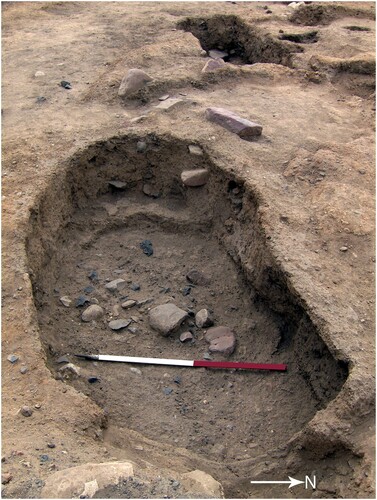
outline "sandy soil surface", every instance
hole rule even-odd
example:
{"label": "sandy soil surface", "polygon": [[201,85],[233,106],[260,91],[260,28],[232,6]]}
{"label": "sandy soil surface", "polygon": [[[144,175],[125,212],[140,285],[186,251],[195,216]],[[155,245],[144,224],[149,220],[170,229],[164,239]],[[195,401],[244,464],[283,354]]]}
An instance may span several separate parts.
{"label": "sandy soil surface", "polygon": [[[131,461],[136,477],[96,492],[96,498],[203,498],[203,490],[184,481],[184,474],[199,468],[220,481],[226,498],[374,498],[375,294],[374,144],[375,132],[375,14],[373,2],[309,2],[295,10],[283,2],[175,3],[171,2],[8,2],[2,4],[3,63],[2,94],[3,153],[2,162],[2,490],[3,498],[42,498],[45,482],[60,470],[90,462]],[[101,363],[75,358],[77,353],[242,361],[288,364],[287,373],[213,370]],[[236,349],[230,357],[208,352],[206,329],[195,324],[195,314],[204,307],[210,311],[215,325],[229,326],[236,335]],[[250,142],[206,119],[206,108],[223,107],[264,126],[262,135]],[[190,315],[178,329],[165,338],[149,326],[149,309],[171,301]],[[130,68],[140,68],[154,79],[129,98],[118,97],[119,83]],[[200,167],[209,170],[208,183],[195,189],[182,185],[181,172]],[[287,480],[288,475],[301,480],[316,477],[316,487],[250,484],[250,480]],[[226,64],[215,72],[202,73],[210,49],[227,51]],[[82,322],[82,313],[90,303],[100,305],[105,313],[95,321]],[[203,284],[190,283],[186,275],[195,268],[207,278]],[[119,331],[110,330],[109,322],[122,318],[131,322]],[[156,106],[173,98],[181,100],[176,107],[165,112]],[[139,246],[144,239],[152,241],[154,253],[148,257]],[[105,285],[116,278],[125,280],[119,290],[109,291]],[[182,343],[179,336],[189,329],[194,340]],[[129,310],[120,307],[127,299],[136,301]],[[189,152],[192,145],[199,146],[201,155]],[[71,89],[62,88],[60,81],[69,81]],[[119,190],[113,181],[124,183]]]}

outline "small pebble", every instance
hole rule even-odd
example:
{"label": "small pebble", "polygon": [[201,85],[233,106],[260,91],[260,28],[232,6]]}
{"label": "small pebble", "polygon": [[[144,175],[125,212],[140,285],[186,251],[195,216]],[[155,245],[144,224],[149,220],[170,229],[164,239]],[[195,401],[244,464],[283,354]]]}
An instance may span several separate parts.
{"label": "small pebble", "polygon": [[190,341],[193,339],[193,336],[191,332],[187,331],[188,332],[183,332],[180,336],[180,340],[182,343]]}
{"label": "small pebble", "polygon": [[96,289],[92,286],[88,286],[84,288],[84,292],[88,294],[89,294],[95,290]]}
{"label": "small pebble", "polygon": [[114,320],[110,321],[108,325],[110,329],[114,330],[115,331],[125,328],[130,325],[131,321],[130,320],[122,319],[116,319],[118,320]]}
{"label": "small pebble", "polygon": [[348,247],[347,246],[343,246],[338,249],[342,252],[344,252],[348,251]]}
{"label": "small pebble", "polygon": [[28,368],[25,366],[20,368],[20,373],[22,374],[26,374],[28,372]]}
{"label": "small pebble", "polygon": [[141,376],[142,374],[141,370],[140,369],[135,367],[131,367],[130,370],[131,372]]}
{"label": "small pebble", "polygon": [[161,96],[159,99],[159,101],[164,101],[168,99],[170,97],[169,94],[168,94]]}
{"label": "small pebble", "polygon": [[43,462],[47,462],[49,460],[49,456],[46,454],[44,454],[40,456],[40,461]]}
{"label": "small pebble", "polygon": [[180,385],[182,380],[180,376],[175,376],[177,377],[174,377],[173,381],[178,385]]}
{"label": "small pebble", "polygon": [[133,327],[129,327],[128,330],[129,332],[133,334],[137,334],[138,332],[137,328]]}
{"label": "small pebble", "polygon": [[188,287],[184,287],[182,290],[182,295],[185,296],[189,295],[191,292],[191,288],[189,285]]}
{"label": "small pebble", "polygon": [[163,391],[165,395],[169,395],[172,394],[173,390],[173,389],[166,387],[162,389],[164,390]]}
{"label": "small pebble", "polygon": [[99,381],[98,377],[92,376],[90,377],[88,377],[88,381],[91,385],[92,384],[96,382]]}
{"label": "small pebble", "polygon": [[146,151],[147,147],[147,146],[146,142],[140,141],[138,141],[136,146],[137,152],[142,153]]}
{"label": "small pebble", "polygon": [[203,357],[203,359],[208,360],[212,360],[212,359],[211,355],[207,352],[206,352]]}
{"label": "small pebble", "polygon": [[127,184],[125,182],[117,180],[113,180],[108,182],[108,184],[115,190],[124,190],[127,186]]}
{"label": "small pebble", "polygon": [[134,300],[128,300],[124,302],[121,305],[122,308],[127,309],[128,309],[136,305],[138,303]]}
{"label": "small pebble", "polygon": [[104,310],[98,305],[92,304],[94,305],[90,305],[87,309],[85,309],[81,316],[82,321],[87,322],[88,322],[99,319],[104,315]]}
{"label": "small pebble", "polygon": [[134,291],[139,291],[140,289],[140,285],[135,283],[136,284],[131,284],[130,288]]}
{"label": "small pebble", "polygon": [[47,446],[48,448],[52,449],[56,447],[57,446],[53,443],[48,443]]}
{"label": "small pebble", "polygon": [[59,298],[60,302],[66,307],[70,307],[72,303],[72,300],[67,296],[63,296]]}
{"label": "small pebble", "polygon": [[7,359],[8,361],[13,364],[18,361],[19,357],[14,354],[12,354],[7,357]]}
{"label": "small pebble", "polygon": [[180,482],[175,480],[175,481],[172,482],[172,488],[175,489],[179,488],[180,484]]}
{"label": "small pebble", "polygon": [[29,417],[31,416],[33,412],[31,408],[28,406],[22,406],[20,410],[20,413],[25,417]]}
{"label": "small pebble", "polygon": [[8,484],[13,478],[12,474],[8,472],[6,472],[2,474],[1,477],[2,484]]}
{"label": "small pebble", "polygon": [[152,242],[149,240],[144,240],[144,241],[140,243],[140,247],[143,251],[145,255],[149,256],[153,255],[153,249]]}

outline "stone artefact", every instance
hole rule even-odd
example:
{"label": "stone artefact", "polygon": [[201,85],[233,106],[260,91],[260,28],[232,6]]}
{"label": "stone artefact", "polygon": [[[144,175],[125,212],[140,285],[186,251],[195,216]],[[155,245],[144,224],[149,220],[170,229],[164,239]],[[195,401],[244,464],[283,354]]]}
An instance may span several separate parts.
{"label": "stone artefact", "polygon": [[161,305],[155,307],[149,311],[149,321],[152,328],[156,330],[164,336],[166,336],[178,329],[181,324],[188,316],[187,312],[179,308],[175,304],[170,303]]}
{"label": "stone artefact", "polygon": [[202,309],[196,314],[195,319],[196,326],[199,328],[205,328],[213,325],[213,321],[212,316],[208,310],[206,309]]}
{"label": "stone artefact", "polygon": [[104,310],[99,305],[93,304],[88,307],[88,308],[84,310],[81,317],[82,321],[87,322],[91,322],[89,321],[100,319],[104,314]]}
{"label": "stone artefact", "polygon": [[226,355],[230,355],[234,352],[236,341],[235,336],[231,329],[222,325],[217,327],[209,328],[204,338],[209,344],[209,352],[214,353],[220,353]]}
{"label": "stone artefact", "polygon": [[206,116],[208,120],[217,124],[236,134],[241,138],[245,140],[250,140],[262,134],[263,127],[256,123],[240,117],[233,112],[222,108],[214,108],[207,108],[206,112]]}
{"label": "stone artefact", "polygon": [[47,476],[44,487],[42,491],[41,498],[91,498],[99,489],[103,489],[113,485],[117,485],[126,479],[133,476],[133,467],[130,462],[113,462],[84,464],[79,466],[61,470]]}
{"label": "stone artefact", "polygon": [[130,69],[127,73],[123,78],[120,85],[118,92],[119,96],[124,98],[128,97],[136,92],[145,86],[149,82],[153,80],[153,78],[143,71],[139,69]]}
{"label": "stone artefact", "polygon": [[119,278],[118,278],[106,284],[105,287],[108,290],[112,292],[114,292],[118,290],[120,290],[126,286],[126,280]]}
{"label": "stone artefact", "polygon": [[226,64],[223,60],[224,59],[209,59],[206,63],[204,67],[201,69],[202,73],[212,72],[223,68],[227,65]]}
{"label": "stone artefact", "polygon": [[209,173],[207,169],[197,169],[193,170],[186,170],[181,173],[181,179],[184,185],[190,187],[197,187],[205,185],[207,182],[209,177]]}

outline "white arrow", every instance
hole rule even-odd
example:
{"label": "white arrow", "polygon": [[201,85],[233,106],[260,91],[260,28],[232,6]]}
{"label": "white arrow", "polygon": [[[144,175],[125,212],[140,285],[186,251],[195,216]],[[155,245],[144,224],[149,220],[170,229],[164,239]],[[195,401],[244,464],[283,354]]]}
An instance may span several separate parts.
{"label": "white arrow", "polygon": [[289,484],[289,489],[299,484],[304,483],[304,481],[298,480],[288,476],[289,480],[290,481],[250,481],[251,484]]}

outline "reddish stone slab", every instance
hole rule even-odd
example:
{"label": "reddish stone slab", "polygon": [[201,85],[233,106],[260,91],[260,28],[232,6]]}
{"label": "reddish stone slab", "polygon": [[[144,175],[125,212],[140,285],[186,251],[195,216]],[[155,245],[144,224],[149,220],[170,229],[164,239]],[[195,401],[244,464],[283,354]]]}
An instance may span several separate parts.
{"label": "reddish stone slab", "polygon": [[214,122],[232,132],[237,134],[241,138],[245,140],[250,140],[262,134],[263,127],[256,123],[240,117],[231,111],[221,108],[207,108],[206,113],[207,120]]}

